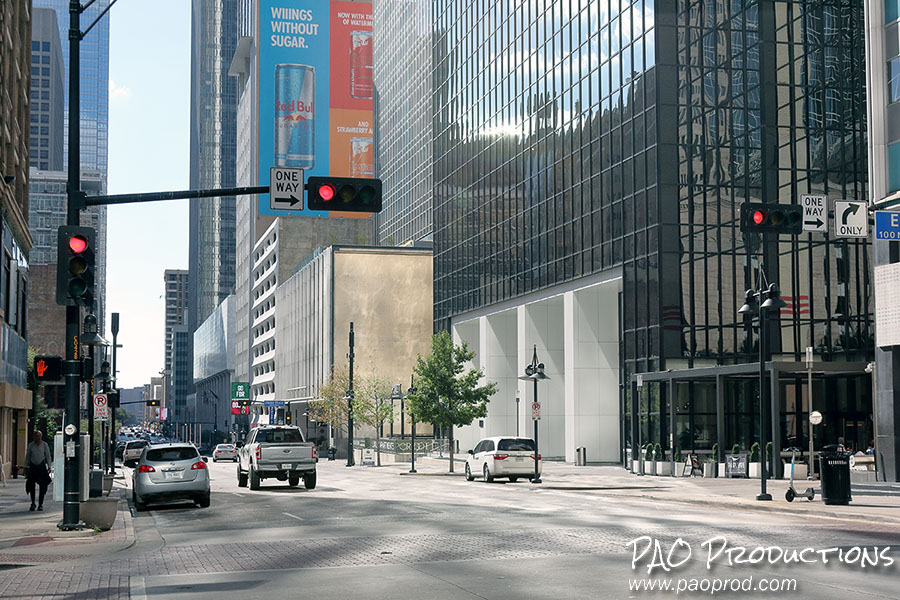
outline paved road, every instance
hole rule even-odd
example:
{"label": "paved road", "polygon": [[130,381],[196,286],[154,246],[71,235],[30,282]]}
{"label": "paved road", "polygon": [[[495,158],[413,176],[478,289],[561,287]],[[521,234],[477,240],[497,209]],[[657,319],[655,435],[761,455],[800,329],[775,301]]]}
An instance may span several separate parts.
{"label": "paved road", "polygon": [[[72,579],[96,581],[84,597],[126,595],[135,598],[314,598],[318,599],[601,598],[657,597],[661,594],[629,590],[629,581],[671,580],[671,585],[721,585],[725,578],[745,585],[796,580],[796,593],[757,593],[752,596],[830,599],[865,598],[899,598],[900,527],[663,503],[611,497],[587,490],[554,490],[546,477],[546,485],[472,482],[449,476],[401,476],[397,467],[347,469],[340,461],[319,463],[319,488],[310,491],[267,479],[258,493],[237,487],[233,463],[209,463],[213,485],[212,506],[205,510],[184,503],[162,506],[135,515],[137,544],[124,552],[78,564],[59,564],[43,573],[44,579],[60,578],[59,591]],[[810,564],[722,564],[725,553],[707,570],[705,540],[727,540],[728,547],[839,548],[849,555],[840,563],[834,550],[826,567],[812,550],[804,555]],[[643,536],[659,541],[664,556],[678,536],[685,540],[670,556],[676,564],[691,550],[690,560],[666,573],[660,566],[647,578],[646,569],[651,553],[632,571],[632,552],[627,543]],[[863,547],[883,564],[861,568],[854,546]],[[877,556],[876,546],[892,550]],[[684,597],[710,597],[699,591]]]}

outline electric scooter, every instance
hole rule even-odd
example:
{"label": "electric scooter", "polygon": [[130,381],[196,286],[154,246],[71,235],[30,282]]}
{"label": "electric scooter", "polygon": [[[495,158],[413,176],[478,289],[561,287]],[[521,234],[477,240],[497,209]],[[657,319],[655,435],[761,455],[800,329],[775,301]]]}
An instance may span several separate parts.
{"label": "electric scooter", "polygon": [[[785,498],[788,502],[792,502],[796,497],[803,497],[810,501],[814,500],[815,492],[814,488],[810,487],[800,494],[794,487],[794,471],[795,459],[798,449],[795,447],[791,448],[792,453],[791,470],[789,487],[785,494]],[[810,460],[810,467],[812,463]]]}

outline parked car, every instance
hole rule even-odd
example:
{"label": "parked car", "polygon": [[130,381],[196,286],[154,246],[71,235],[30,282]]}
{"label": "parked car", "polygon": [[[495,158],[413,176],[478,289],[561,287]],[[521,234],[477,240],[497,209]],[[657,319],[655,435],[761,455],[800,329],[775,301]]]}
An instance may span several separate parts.
{"label": "parked car", "polygon": [[115,448],[114,457],[117,459],[123,460],[124,456],[124,449],[127,442],[118,442]]}
{"label": "parked car", "polygon": [[288,426],[263,426],[255,428],[249,433],[244,446],[239,450],[237,476],[239,488],[249,485],[251,490],[259,490],[262,479],[275,478],[281,481],[288,481],[290,486],[297,486],[302,477],[306,489],[313,489],[316,485],[317,448],[313,443],[305,441],[299,428]]}
{"label": "parked car", "polygon": [[123,452],[123,465],[130,467],[134,467],[140,458],[144,448],[150,444],[145,440],[134,440],[126,443]]}
{"label": "parked car", "polygon": [[[530,438],[497,436],[483,439],[469,453],[465,467],[465,473],[467,481],[473,481],[479,473],[486,482],[491,482],[497,477],[507,477],[510,482],[516,482],[520,477],[532,480],[534,475],[535,448],[534,441]],[[542,469],[542,460],[538,454],[538,474]]]}
{"label": "parked car", "polygon": [[237,450],[233,444],[218,444],[213,452],[213,462],[217,462],[219,460],[230,460],[234,462],[238,462],[238,455]]}
{"label": "parked car", "polygon": [[144,510],[148,504],[162,501],[181,500],[191,500],[204,508],[210,506],[210,484],[206,459],[202,457],[193,445],[180,443],[146,446],[132,475],[133,502],[136,510]]}

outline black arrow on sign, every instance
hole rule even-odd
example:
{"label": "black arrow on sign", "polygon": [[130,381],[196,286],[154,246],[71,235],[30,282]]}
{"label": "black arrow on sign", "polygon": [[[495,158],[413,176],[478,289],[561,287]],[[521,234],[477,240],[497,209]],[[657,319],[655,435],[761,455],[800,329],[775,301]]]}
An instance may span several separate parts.
{"label": "black arrow on sign", "polygon": [[298,203],[302,201],[302,200],[293,194],[291,194],[289,199],[285,197],[277,197],[276,200],[278,202],[290,202],[290,206],[293,207]]}
{"label": "black arrow on sign", "polygon": [[804,226],[813,226],[817,228],[821,228],[824,224],[824,222],[820,220],[817,216],[815,221],[804,221]]}
{"label": "black arrow on sign", "polygon": [[841,219],[843,225],[848,225],[847,220],[849,215],[856,215],[860,207],[860,204],[851,204],[843,211]]}

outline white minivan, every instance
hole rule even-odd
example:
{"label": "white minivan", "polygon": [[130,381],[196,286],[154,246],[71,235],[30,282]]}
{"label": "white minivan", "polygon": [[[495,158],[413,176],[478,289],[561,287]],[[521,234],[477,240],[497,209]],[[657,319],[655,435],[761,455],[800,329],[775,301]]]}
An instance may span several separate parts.
{"label": "white minivan", "polygon": [[[491,482],[496,477],[507,477],[510,482],[515,482],[521,477],[530,479],[534,478],[535,447],[533,439],[529,438],[505,436],[484,438],[470,451],[466,462],[465,471],[466,479],[472,482],[479,473],[486,482]],[[542,462],[541,457],[538,453],[537,459],[539,475],[542,469]]]}

